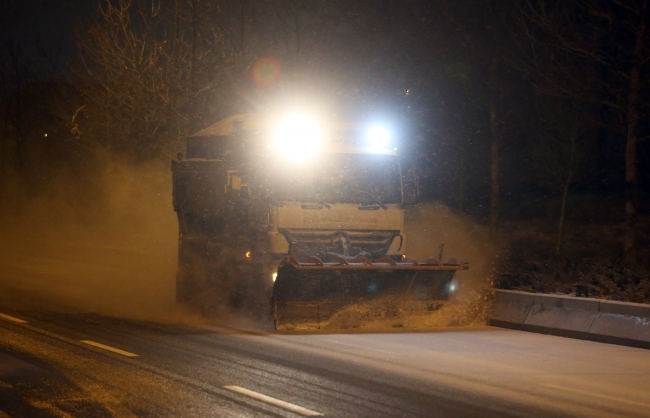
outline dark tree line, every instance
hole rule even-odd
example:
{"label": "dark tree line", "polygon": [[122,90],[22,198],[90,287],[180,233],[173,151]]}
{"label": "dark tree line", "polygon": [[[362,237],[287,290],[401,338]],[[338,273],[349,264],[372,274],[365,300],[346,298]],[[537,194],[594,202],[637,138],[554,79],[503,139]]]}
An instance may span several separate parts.
{"label": "dark tree line", "polygon": [[594,121],[610,128],[619,134],[625,145],[625,176],[626,224],[625,257],[628,262],[636,261],[636,228],[638,209],[638,148],[640,143],[648,138],[647,120],[649,103],[643,99],[649,93],[650,37],[648,30],[649,4],[648,0],[583,0],[572,2],[534,1],[522,1],[519,9],[520,23],[524,38],[530,44],[524,49],[532,71],[525,73],[536,79],[535,83],[551,94],[577,101],[595,103],[602,111],[593,115]]}
{"label": "dark tree line", "polygon": [[[64,71],[38,72],[41,62],[30,62],[21,56],[21,44],[8,40],[3,45],[0,70],[2,169],[4,174],[28,169],[33,148],[83,159],[96,154],[122,155],[139,160],[167,158],[182,148],[182,138],[230,114],[266,110],[306,100],[335,117],[356,119],[377,115],[390,121],[398,135],[402,154],[415,160],[424,178],[422,188],[426,198],[443,200],[458,209],[485,218],[495,235],[510,206],[549,195],[559,195],[557,254],[561,252],[568,201],[572,190],[601,195],[622,192],[625,202],[625,259],[630,264],[637,260],[639,202],[647,200],[648,174],[648,67],[650,59],[647,0],[519,0],[515,1],[331,0],[157,0],[101,0],[96,16],[77,27],[78,54]],[[266,84],[252,75],[259,60],[271,57],[279,66],[279,77]]]}

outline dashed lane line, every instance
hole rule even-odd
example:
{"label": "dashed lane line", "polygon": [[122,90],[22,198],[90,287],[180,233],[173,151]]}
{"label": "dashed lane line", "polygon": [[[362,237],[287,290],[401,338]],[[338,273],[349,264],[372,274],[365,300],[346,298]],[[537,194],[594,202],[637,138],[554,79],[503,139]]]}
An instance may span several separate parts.
{"label": "dashed lane line", "polygon": [[99,348],[113,352],[119,354],[129,357],[138,357],[138,355],[133,353],[132,353],[103,344],[88,340],[80,340],[80,342]]}
{"label": "dashed lane line", "polygon": [[323,416],[324,414],[287,402],[247,389],[237,386],[223,386],[224,388],[250,397],[269,404],[280,407],[293,412],[306,416]]}
{"label": "dashed lane line", "polygon": [[[89,340],[75,340],[37,328],[30,326],[27,321],[0,313],[0,317],[19,324],[26,329],[39,334],[77,346],[81,343],[99,348],[131,358],[139,356],[136,354],[132,353]],[[273,405],[306,416],[323,416],[325,414],[315,411],[259,393],[237,386],[223,386],[227,391],[234,392],[256,399],[270,405]],[[142,363],[131,360],[122,360],[134,366],[139,367],[153,373],[181,382],[188,384],[222,397],[229,398],[234,402],[239,403],[238,401],[228,396],[224,393],[220,393],[218,388],[187,377]],[[4,418],[0,412],[0,418]],[[256,408],[251,405],[246,405],[250,407]]]}
{"label": "dashed lane line", "polygon": [[[99,348],[113,352],[124,356],[131,357],[138,357],[137,354],[132,353],[119,349],[106,345],[89,340],[80,340],[80,342],[86,344]],[[20,324],[28,324],[28,321],[17,318],[6,314],[0,313],[0,318],[13,322]],[[39,332],[46,333],[48,332],[43,331],[27,326],[28,328]]]}
{"label": "dashed lane line", "polygon": [[6,320],[22,324],[25,324],[29,322],[12,316],[0,313],[0,318],[2,318]]}

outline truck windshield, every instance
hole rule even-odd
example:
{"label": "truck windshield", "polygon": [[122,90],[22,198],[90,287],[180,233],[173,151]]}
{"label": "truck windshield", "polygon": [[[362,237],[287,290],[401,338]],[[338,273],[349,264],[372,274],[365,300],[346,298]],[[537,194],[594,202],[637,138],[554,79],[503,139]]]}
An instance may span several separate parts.
{"label": "truck windshield", "polygon": [[283,170],[275,173],[276,177],[273,182],[274,198],[278,200],[290,201],[337,203],[350,203],[367,205],[401,203],[401,186],[399,166],[397,157],[393,155],[355,154],[326,154],[308,167],[297,171],[288,172]]}

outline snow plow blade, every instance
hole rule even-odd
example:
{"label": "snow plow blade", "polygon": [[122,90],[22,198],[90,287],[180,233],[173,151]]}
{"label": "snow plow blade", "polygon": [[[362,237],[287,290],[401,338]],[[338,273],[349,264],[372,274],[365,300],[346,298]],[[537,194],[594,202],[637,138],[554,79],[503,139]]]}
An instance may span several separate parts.
{"label": "snow plow blade", "polygon": [[[272,302],[275,325],[277,330],[340,328],[331,319],[351,306],[381,300],[391,301],[393,306],[398,305],[400,310],[426,312],[436,310],[443,305],[448,298],[453,277],[456,271],[469,269],[467,264],[453,258],[443,263],[433,257],[419,263],[409,257],[397,262],[387,257],[372,261],[360,256],[350,260],[336,257],[330,262],[324,263],[316,257],[310,257],[304,262],[298,262],[294,257],[284,257],[278,268],[278,273],[273,290]],[[347,319],[345,328],[356,326]]]}

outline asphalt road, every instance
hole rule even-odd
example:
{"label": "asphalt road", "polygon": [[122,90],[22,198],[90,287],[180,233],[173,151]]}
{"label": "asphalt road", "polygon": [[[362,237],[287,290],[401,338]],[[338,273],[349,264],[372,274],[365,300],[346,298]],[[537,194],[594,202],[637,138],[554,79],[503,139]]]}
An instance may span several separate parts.
{"label": "asphalt road", "polygon": [[650,416],[650,351],[487,327],[423,333],[350,334],[282,334],[265,330],[242,330],[196,326],[170,325],[116,319],[97,315],[0,308],[0,417],[133,417],[320,416],[342,417],[583,416]]}

